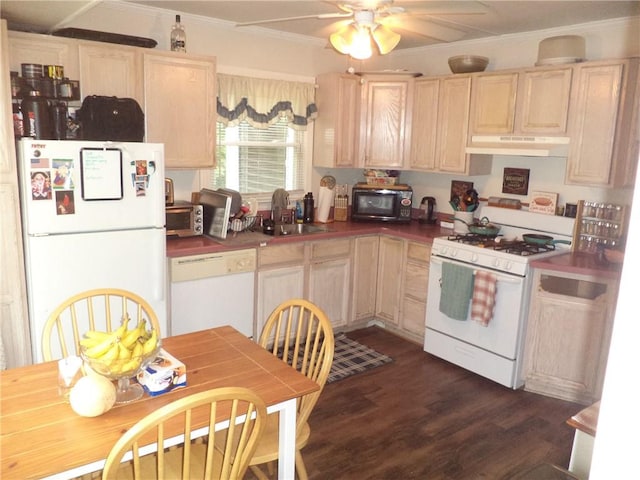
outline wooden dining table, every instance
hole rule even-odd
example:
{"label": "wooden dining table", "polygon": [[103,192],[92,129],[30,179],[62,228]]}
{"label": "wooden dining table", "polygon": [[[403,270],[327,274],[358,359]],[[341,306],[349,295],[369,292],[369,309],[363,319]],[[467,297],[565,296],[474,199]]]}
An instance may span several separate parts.
{"label": "wooden dining table", "polygon": [[120,436],[146,415],[169,403],[191,394],[219,387],[238,386],[253,389],[266,402],[268,413],[279,412],[280,435],[278,473],[279,479],[293,479],[295,468],[295,431],[297,398],[319,389],[318,385],[231,327],[226,326],[162,339],[164,349],[185,364],[187,373],[187,386],[153,397],[145,393],[143,397],[131,403],[118,404],[101,416],[89,418],[77,415],[58,393],[57,362],[53,361],[0,371],[0,450],[1,464],[0,477],[4,480],[19,480],[35,478],[66,479],[103,469],[105,459]]}

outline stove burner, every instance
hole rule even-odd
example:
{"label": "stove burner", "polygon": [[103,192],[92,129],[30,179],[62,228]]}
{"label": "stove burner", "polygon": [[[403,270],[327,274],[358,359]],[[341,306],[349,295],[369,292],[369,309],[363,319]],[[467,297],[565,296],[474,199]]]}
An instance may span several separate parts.
{"label": "stove burner", "polygon": [[447,240],[493,250],[521,256],[529,256],[541,253],[551,252],[555,250],[555,244],[531,244],[522,240],[504,241],[496,241],[496,237],[492,237],[470,233],[465,234],[456,234],[447,236]]}

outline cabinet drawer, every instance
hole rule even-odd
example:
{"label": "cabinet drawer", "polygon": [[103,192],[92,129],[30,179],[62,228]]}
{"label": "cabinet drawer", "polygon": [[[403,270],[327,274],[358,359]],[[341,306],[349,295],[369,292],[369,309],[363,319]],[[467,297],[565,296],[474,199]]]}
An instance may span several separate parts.
{"label": "cabinet drawer", "polygon": [[334,240],[320,241],[311,243],[311,257],[313,260],[325,258],[329,258],[349,256],[351,252],[351,239],[345,239],[341,240],[335,239]]}
{"label": "cabinet drawer", "polygon": [[271,265],[283,264],[300,263],[304,261],[304,242],[298,242],[284,245],[269,246],[258,249],[258,268]]}
{"label": "cabinet drawer", "polygon": [[430,258],[431,250],[431,246],[427,244],[418,243],[414,242],[409,242],[407,252],[407,258],[428,263]]}

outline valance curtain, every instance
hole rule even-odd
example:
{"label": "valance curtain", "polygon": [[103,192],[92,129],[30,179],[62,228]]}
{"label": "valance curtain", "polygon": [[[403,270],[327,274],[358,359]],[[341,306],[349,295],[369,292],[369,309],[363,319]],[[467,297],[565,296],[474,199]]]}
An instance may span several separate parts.
{"label": "valance curtain", "polygon": [[218,120],[226,125],[234,126],[245,120],[255,128],[267,128],[282,117],[288,118],[291,128],[302,130],[317,116],[317,108],[314,102],[315,96],[315,85],[306,83],[254,78],[221,74],[217,74],[218,91],[217,104]]}

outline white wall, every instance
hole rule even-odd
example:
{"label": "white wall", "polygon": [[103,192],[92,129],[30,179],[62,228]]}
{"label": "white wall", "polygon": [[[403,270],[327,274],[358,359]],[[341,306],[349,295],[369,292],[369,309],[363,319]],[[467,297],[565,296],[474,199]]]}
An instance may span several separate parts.
{"label": "white wall", "polygon": [[[459,54],[478,54],[490,57],[489,70],[528,66],[536,64],[539,40],[552,36],[564,34],[577,34],[585,36],[587,59],[592,60],[640,55],[640,19],[621,19],[496,38],[396,51],[364,61],[354,61],[326,47],[326,41],[306,40],[299,36],[277,35],[260,28],[262,34],[251,33],[257,29],[238,28],[227,22],[216,21],[179,12],[171,12],[129,4],[109,2],[100,4],[74,20],[70,26],[154,38],[158,43],[157,49],[168,49],[169,34],[175,13],[180,13],[187,32],[187,48],[189,53],[216,56],[219,72],[311,81],[319,73],[330,71],[343,71],[351,65],[359,71],[374,71],[386,69],[403,69],[428,75],[450,74],[446,58]],[[457,176],[404,172],[400,178],[414,187],[416,208],[422,196],[436,196],[439,211],[447,211],[451,179],[471,180],[482,197],[501,195],[502,175],[504,167],[530,168],[530,190],[556,191],[560,193],[559,204],[574,203],[580,199],[628,203],[631,199],[631,190],[609,190],[567,186],[563,184],[566,161],[562,159],[540,159],[495,157],[491,175],[465,178]],[[193,171],[168,171],[175,183],[177,199],[190,199],[190,192],[200,190],[199,176]],[[363,179],[361,170],[314,169],[310,188],[317,196],[320,177],[328,173],[334,175],[339,183],[353,184]],[[527,197],[514,197],[527,202]]]}

